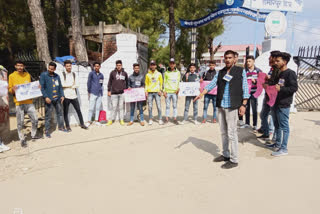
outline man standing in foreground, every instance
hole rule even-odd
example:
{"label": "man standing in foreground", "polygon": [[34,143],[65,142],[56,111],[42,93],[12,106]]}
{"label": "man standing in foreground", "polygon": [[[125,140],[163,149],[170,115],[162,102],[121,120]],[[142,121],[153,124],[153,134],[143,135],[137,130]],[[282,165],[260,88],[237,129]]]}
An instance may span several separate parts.
{"label": "man standing in foreground", "polygon": [[113,122],[116,118],[117,113],[117,109],[119,109],[119,117],[120,123],[121,125],[125,125],[124,120],[124,90],[128,88],[128,76],[127,74],[122,67],[122,61],[117,59],[116,64],[116,68],[110,73],[108,85],[108,96],[111,97],[112,107],[112,114],[111,119],[108,121],[107,126],[112,125]]}
{"label": "man standing in foreground", "polygon": [[39,139],[40,138],[36,136],[38,123],[37,113],[33,104],[33,100],[31,99],[21,101],[17,101],[15,94],[15,93],[17,89],[17,85],[30,83],[31,81],[31,77],[29,73],[24,70],[24,64],[22,61],[18,61],[15,63],[15,67],[16,71],[9,75],[9,91],[13,96],[14,102],[16,106],[17,129],[19,137],[21,144],[22,147],[27,147],[27,142],[25,138],[25,136],[23,132],[24,122],[24,117],[25,113],[28,114],[29,118],[31,119],[32,127],[31,135],[33,140]]}
{"label": "man standing in foreground", "polygon": [[[242,68],[234,65],[235,61],[235,54],[233,50],[229,50],[225,52],[224,57],[226,66],[221,70],[218,73],[214,78],[209,85],[207,85],[201,94],[193,100],[196,101],[201,98],[215,87],[218,86],[217,99],[218,115],[218,119],[220,126],[222,138],[223,150],[223,154],[220,156],[214,159],[214,162],[222,162],[227,161],[221,167],[225,169],[229,169],[238,166],[238,141],[237,128],[238,114],[243,116],[246,110],[247,101],[250,96],[249,93],[247,79],[245,70]],[[229,143],[231,148],[231,153],[229,147]]]}
{"label": "man standing in foreground", "polygon": [[150,63],[150,69],[146,75],[145,80],[145,90],[146,96],[148,100],[149,121],[149,125],[153,125],[152,107],[153,109],[153,100],[155,99],[158,112],[159,120],[159,125],[163,125],[162,117],[161,102],[161,96],[162,92],[163,82],[162,74],[156,70],[156,63],[153,59]]}
{"label": "man standing in foreground", "polygon": [[[134,63],[133,66],[134,71],[132,75],[130,75],[129,80],[129,84],[128,88],[129,90],[132,88],[144,88],[145,82],[144,75],[140,73],[140,67],[138,63]],[[137,102],[134,102],[130,103],[130,122],[126,125],[130,126],[133,125],[135,109],[136,105],[139,110],[140,116],[140,125],[143,126],[145,125],[144,121],[143,106],[143,102],[145,101],[141,101]]]}
{"label": "man standing in foreground", "polygon": [[294,93],[298,90],[297,76],[295,72],[287,67],[288,62],[290,61],[291,55],[285,52],[282,52],[276,57],[275,64],[280,71],[278,84],[276,84],[276,90],[278,91],[278,95],[275,104],[273,108],[273,112],[275,115],[274,126],[275,124],[276,143],[267,146],[270,148],[276,149],[276,151],[272,152],[272,156],[281,156],[288,155],[288,151],[287,147],[290,131],[289,123],[290,107],[293,101],[293,97]]}
{"label": "man standing in foreground", "polygon": [[170,108],[171,101],[172,101],[173,109],[173,116],[174,118],[173,123],[177,125],[179,124],[177,121],[177,105],[179,89],[180,79],[181,81],[181,75],[179,70],[177,70],[175,66],[176,66],[175,61],[172,57],[170,61],[168,70],[165,72],[164,77],[164,95],[166,99],[166,118],[165,122],[167,123],[169,122]]}
{"label": "man standing in foreground", "polygon": [[68,60],[64,62],[65,69],[66,70],[62,72],[63,76],[63,79],[62,84],[65,97],[65,99],[63,103],[64,113],[64,119],[67,131],[70,132],[71,130],[69,122],[68,114],[69,110],[69,105],[72,104],[74,108],[77,113],[80,123],[81,128],[86,129],[88,128],[84,125],[83,117],[81,112],[76,90],[79,86],[78,82],[78,78],[75,72],[72,72],[72,65],[71,61]]}
{"label": "man standing in foreground", "polygon": [[59,75],[55,73],[56,67],[57,66],[54,62],[50,62],[48,66],[48,70],[47,72],[43,72],[40,77],[41,91],[45,100],[45,133],[46,137],[51,138],[50,131],[51,121],[53,108],[55,108],[55,110],[57,117],[57,119],[58,127],[59,131],[67,132],[64,128],[64,124],[62,112],[62,104],[64,100],[64,94],[61,82]]}

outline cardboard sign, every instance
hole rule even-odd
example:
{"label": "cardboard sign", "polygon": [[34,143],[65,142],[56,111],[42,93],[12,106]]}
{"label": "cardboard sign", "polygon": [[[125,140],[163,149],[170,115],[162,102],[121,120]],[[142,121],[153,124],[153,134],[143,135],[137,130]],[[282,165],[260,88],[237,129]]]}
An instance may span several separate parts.
{"label": "cardboard sign", "polygon": [[8,94],[8,85],[7,81],[0,80],[0,97],[5,96],[9,95]]}
{"label": "cardboard sign", "polygon": [[180,86],[179,96],[198,96],[200,93],[200,82],[181,82],[179,88]]}
{"label": "cardboard sign", "polygon": [[39,85],[40,87],[39,81],[34,81],[36,82],[33,82],[25,84],[17,85],[17,89],[15,93],[15,94],[17,101],[22,101],[39,97],[43,96],[42,95],[41,91]]}
{"label": "cardboard sign", "polygon": [[124,94],[125,102],[128,103],[134,102],[145,101],[146,99],[145,92],[144,88],[131,88],[133,89],[128,90],[130,89],[124,90]]}
{"label": "cardboard sign", "polygon": [[[211,81],[202,81],[204,82],[200,83],[200,91],[202,92],[204,89]],[[214,88],[209,92],[206,94],[213,95],[217,95],[217,86]]]}

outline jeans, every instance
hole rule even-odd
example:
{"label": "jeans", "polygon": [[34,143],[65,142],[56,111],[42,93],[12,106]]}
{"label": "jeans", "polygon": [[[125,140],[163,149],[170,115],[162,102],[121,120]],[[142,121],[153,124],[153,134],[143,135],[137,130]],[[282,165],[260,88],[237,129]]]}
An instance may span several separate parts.
{"label": "jeans", "polygon": [[167,94],[166,103],[166,117],[169,117],[170,113],[170,106],[172,100],[173,110],[173,117],[176,118],[177,116],[177,104],[178,98],[177,94],[173,93],[169,93]]}
{"label": "jeans", "polygon": [[152,119],[153,117],[152,115],[153,101],[155,99],[158,112],[159,120],[163,119],[162,118],[161,102],[161,98],[158,94],[157,92],[152,92],[148,93],[148,107],[149,115],[149,119]]}
{"label": "jeans", "polygon": [[118,94],[114,95],[111,95],[112,109],[112,113],[111,120],[115,120],[116,118],[118,107],[119,109],[119,119],[122,120],[124,119],[124,95],[122,94]]}
{"label": "jeans", "polygon": [[255,93],[251,93],[251,95],[249,99],[248,98],[247,106],[245,114],[246,122],[246,124],[250,125],[250,107],[252,108],[253,120],[253,126],[257,126],[257,107],[258,105],[257,98],[256,98],[252,95]]}
{"label": "jeans", "polygon": [[138,110],[139,108],[140,116],[140,122],[144,121],[143,106],[143,101],[141,102],[136,102],[130,103],[130,122],[133,122],[134,120],[134,116],[136,105],[137,105]]}
{"label": "jeans", "polygon": [[194,96],[186,96],[185,101],[185,107],[184,116],[184,120],[187,120],[188,119],[188,115],[191,101],[193,104],[193,116],[194,120],[197,120],[198,114],[198,100],[195,102],[193,102],[193,99],[196,97]]}
{"label": "jeans", "polygon": [[23,105],[16,106],[16,112],[17,124],[17,128],[20,141],[25,140],[25,136],[22,130],[23,130],[24,124],[24,117],[25,113],[28,115],[31,120],[32,126],[31,136],[34,137],[35,137],[37,132],[38,122],[37,113],[33,104],[21,104]]}
{"label": "jeans", "polygon": [[[230,158],[230,161],[234,163],[238,163],[238,138],[237,129],[238,113],[238,109],[230,109],[218,108],[218,119],[220,127],[221,135],[222,139],[223,151],[222,153],[224,157]],[[229,147],[229,143],[230,145],[230,150]]]}
{"label": "jeans", "polygon": [[64,124],[62,112],[62,106],[60,98],[59,100],[52,100],[50,104],[46,103],[45,104],[45,132],[49,132],[50,128],[51,121],[53,108],[55,108],[56,115],[57,119],[58,127],[59,129],[63,129],[64,128]]}
{"label": "jeans", "polygon": [[88,121],[92,121],[92,118],[94,110],[95,110],[95,121],[98,121],[100,110],[102,102],[102,96],[97,96],[93,94],[90,94],[89,106]]}
{"label": "jeans", "polygon": [[80,105],[78,100],[77,98],[75,99],[65,99],[63,103],[64,113],[64,119],[66,127],[68,128],[70,127],[68,115],[69,107],[70,104],[72,104],[78,116],[80,123],[80,125],[84,125],[83,117],[80,109]]}
{"label": "jeans", "polygon": [[281,149],[285,151],[287,151],[287,146],[290,132],[289,121],[290,108],[283,108],[275,107],[274,110],[275,118],[274,122],[276,138],[276,146]]}
{"label": "jeans", "polygon": [[216,105],[216,97],[218,96],[214,95],[206,94],[204,98],[204,103],[203,114],[203,118],[204,120],[207,119],[207,113],[208,107],[210,103],[210,101],[212,101],[213,107],[213,119],[216,119],[217,115],[216,117],[216,110],[217,112]]}
{"label": "jeans", "polygon": [[260,113],[261,125],[261,129],[263,130],[264,134],[265,135],[269,135],[269,128],[268,119],[271,108],[267,103],[266,98],[266,96],[263,101],[263,104],[262,109]]}

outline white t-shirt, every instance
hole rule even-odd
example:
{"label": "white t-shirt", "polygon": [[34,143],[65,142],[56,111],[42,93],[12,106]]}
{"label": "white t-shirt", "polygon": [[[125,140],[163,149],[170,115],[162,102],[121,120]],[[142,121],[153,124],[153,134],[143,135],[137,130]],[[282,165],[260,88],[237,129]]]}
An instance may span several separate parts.
{"label": "white t-shirt", "polygon": [[66,75],[66,79],[64,79],[63,71],[61,75],[60,75],[63,88],[64,92],[65,98],[70,99],[76,99],[77,97],[76,88],[80,87],[79,86],[78,82],[78,78],[76,74],[77,73],[71,72],[70,73],[65,71],[64,71]]}

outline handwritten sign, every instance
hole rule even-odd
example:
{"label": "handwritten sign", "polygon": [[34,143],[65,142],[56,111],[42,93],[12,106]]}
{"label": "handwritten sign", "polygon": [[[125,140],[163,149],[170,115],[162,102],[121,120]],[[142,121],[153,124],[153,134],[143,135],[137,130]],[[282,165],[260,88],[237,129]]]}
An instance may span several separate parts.
{"label": "handwritten sign", "polygon": [[[200,83],[200,91],[202,92],[204,89],[211,81],[202,81],[204,82]],[[209,92],[206,94],[213,95],[217,95],[217,86],[214,88]]]}
{"label": "handwritten sign", "polygon": [[260,72],[258,73],[257,86],[257,91],[252,95],[256,98],[258,98],[261,94],[263,91],[263,85],[265,82],[265,81],[267,74],[262,72]]}
{"label": "handwritten sign", "polygon": [[41,93],[39,81],[34,81],[36,82],[33,82],[25,84],[17,85],[17,89],[15,93],[17,101],[21,101],[35,98],[43,96],[42,95],[42,93]]}
{"label": "handwritten sign", "polygon": [[276,101],[277,96],[278,92],[276,89],[276,86],[274,85],[272,86],[267,86],[266,91],[267,95],[268,93],[269,101],[266,103],[271,107],[273,107]]}
{"label": "handwritten sign", "polygon": [[8,94],[8,85],[7,81],[0,80],[0,97],[5,96],[9,95]]}
{"label": "handwritten sign", "polygon": [[146,99],[145,92],[144,88],[134,88],[125,90],[124,91],[125,102],[128,103],[134,102],[145,101]]}
{"label": "handwritten sign", "polygon": [[181,81],[180,86],[179,96],[198,96],[200,93],[200,83],[198,82],[182,82]]}

